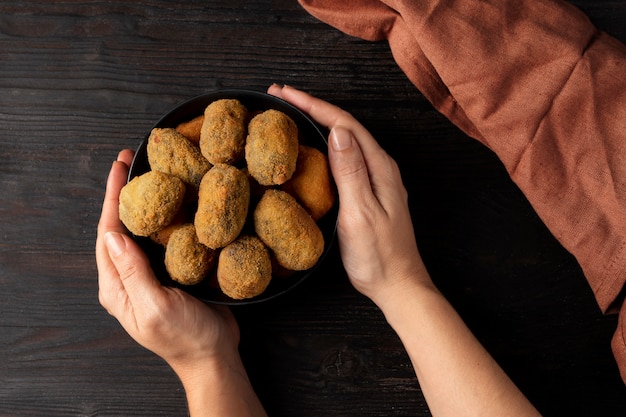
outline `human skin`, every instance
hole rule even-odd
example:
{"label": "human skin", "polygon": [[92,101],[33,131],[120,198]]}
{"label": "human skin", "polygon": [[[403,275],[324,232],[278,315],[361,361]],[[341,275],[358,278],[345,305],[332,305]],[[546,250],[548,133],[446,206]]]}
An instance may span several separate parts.
{"label": "human skin", "polygon": [[[408,352],[421,388],[433,416],[535,416],[539,414],[473,335],[453,308],[435,287],[422,261],[415,241],[406,192],[396,163],[377,143],[365,128],[348,113],[335,106],[292,88],[272,85],[267,92],[284,99],[307,113],[319,123],[329,128],[329,162],[341,201],[337,231],[341,256],[350,281],[359,292],[368,297],[381,309],[390,325],[398,334]],[[111,168],[98,233],[96,252],[99,275],[100,301],[138,343],[165,359],[179,376],[185,389],[191,416],[265,416],[264,411],[250,384],[237,350],[239,339],[238,326],[227,308],[211,308],[180,290],[162,287],[156,279],[144,254],[125,233],[117,215],[119,191],[125,182],[133,152],[123,151]]]}
{"label": "human skin", "polygon": [[268,92],[289,102],[308,114],[319,123],[330,129],[329,144],[329,164],[338,189],[340,204],[337,232],[342,260],[350,281],[356,289],[369,298],[382,310],[388,322],[399,336],[407,350],[423,393],[433,416],[538,416],[539,414],[474,336],[450,304],[435,287],[422,261],[416,244],[407,196],[397,164],[378,144],[368,131],[346,111],[291,87],[271,85]]}
{"label": "human skin", "polygon": [[103,307],[117,319],[130,336],[143,346],[164,359],[179,377],[185,390],[191,416],[262,416],[266,415],[249,381],[238,352],[239,330],[236,321],[227,307],[210,307],[181,290],[162,286],[156,278],[145,255],[134,241],[127,235],[118,215],[119,193],[126,180],[133,153],[124,149],[113,164],[108,179],[96,243],[96,258],[98,270],[99,300]]}

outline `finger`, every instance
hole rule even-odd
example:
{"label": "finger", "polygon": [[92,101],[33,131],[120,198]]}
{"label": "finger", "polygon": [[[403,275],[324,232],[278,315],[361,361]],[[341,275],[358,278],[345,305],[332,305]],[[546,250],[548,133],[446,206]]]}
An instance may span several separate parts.
{"label": "finger", "polygon": [[[108,178],[101,216],[98,226],[98,231],[96,243],[96,260],[98,272],[99,296],[101,304],[111,313],[110,309],[106,302],[107,296],[111,294],[118,294],[121,288],[117,271],[110,258],[104,242],[104,236],[107,231],[124,232],[124,228],[119,219],[119,194],[121,189],[125,183],[128,170],[128,165],[124,162],[117,160],[112,166]],[[127,161],[128,153],[117,157]]]}
{"label": "finger", "polygon": [[316,121],[331,130],[337,126],[343,126],[352,131],[357,142],[364,156],[365,160],[375,159],[380,157],[380,153],[384,152],[378,143],[364,126],[349,113],[332,104],[289,86],[280,87],[276,85],[272,85],[268,90],[306,113]]}
{"label": "finger", "polygon": [[125,149],[119,152],[117,160],[124,163],[129,167],[131,166],[134,156],[134,152],[129,149]]}
{"label": "finger", "polygon": [[273,95],[279,98],[282,98],[282,87],[275,83],[268,87],[267,93],[271,95]]}
{"label": "finger", "polygon": [[[339,156],[345,162],[336,166],[340,171],[333,172],[333,176],[342,175],[346,178],[354,176],[360,178],[356,190],[355,198],[372,195],[383,203],[388,200],[387,196],[393,197],[395,189],[390,187],[402,182],[399,178],[399,172],[395,163],[381,147],[365,127],[350,114],[336,106],[289,86],[281,87],[275,84],[268,88],[268,93],[278,96],[308,114],[319,123],[333,130],[341,127],[343,132],[348,131],[352,133],[352,139],[358,146],[358,153],[365,166],[365,172],[369,178],[369,192],[365,194],[357,194],[365,192],[364,185],[368,184],[364,179],[365,175],[345,175],[350,171],[360,171],[357,160],[350,161],[350,157],[356,157],[357,153],[353,149],[347,150],[346,156]],[[351,188],[350,182],[346,182],[347,186],[344,193],[344,202],[346,193],[350,192]],[[329,136],[331,148],[336,136]],[[368,204],[372,200],[365,200]],[[332,151],[329,151],[330,159]],[[347,171],[342,173],[341,170]]]}
{"label": "finger", "polygon": [[119,197],[120,191],[127,179],[129,165],[132,160],[134,153],[129,150],[119,152],[117,160],[112,166],[108,178],[101,216],[98,226],[98,234],[96,244],[96,259],[98,271],[99,301],[109,312],[117,317],[114,310],[120,299],[125,298],[124,289],[120,281],[118,272],[111,260],[104,241],[104,235],[109,231],[124,232],[124,228],[119,219]]}
{"label": "finger", "polygon": [[[124,232],[124,228],[119,218],[119,195],[122,188],[127,183],[128,169],[128,165],[124,162],[117,159],[112,166],[107,181],[106,190],[100,220],[98,226],[98,234],[102,235],[108,231]],[[128,154],[124,154],[123,158],[127,158]]]}
{"label": "finger", "polygon": [[330,129],[338,123],[336,122],[342,118],[352,117],[346,112],[336,106],[323,100],[317,98],[309,94],[289,86],[280,87],[274,84],[268,90],[268,92],[288,102],[309,115],[319,123]]}
{"label": "finger", "polygon": [[[162,288],[154,273],[146,256],[136,243],[128,236],[124,234],[115,232],[106,232],[104,239],[109,256],[117,272],[117,274],[130,303],[136,311],[146,311],[145,308],[153,303],[157,299]],[[117,284],[111,284],[111,289],[115,288]]]}
{"label": "finger", "polygon": [[[406,191],[403,185],[398,166],[394,160],[380,147],[370,147],[369,151],[362,150],[361,144],[364,140],[359,141],[351,131],[341,126],[336,126],[331,131],[329,138],[329,161],[334,178],[337,185],[341,201],[350,204],[359,204],[374,210],[380,208],[388,213],[407,202]],[[369,132],[364,133],[369,136]]]}
{"label": "finger", "polygon": [[127,294],[121,281],[115,265],[112,261],[110,257],[104,241],[104,237],[99,239],[99,246],[97,250],[98,284],[98,295],[100,304],[106,309],[108,313],[114,316],[120,320],[124,316],[122,312],[129,303]]}
{"label": "finger", "polygon": [[329,165],[338,190],[340,200],[344,207],[370,205],[374,198],[370,176],[366,161],[357,141],[351,131],[341,126],[337,126],[332,129],[329,138]]}
{"label": "finger", "polygon": [[[98,284],[99,290],[98,294],[100,303],[107,311],[111,315],[115,317],[121,322],[125,315],[124,313],[130,305],[125,289],[120,279],[116,269],[107,252],[107,258],[109,267],[105,268],[99,267]],[[107,269],[110,271],[103,271]]]}

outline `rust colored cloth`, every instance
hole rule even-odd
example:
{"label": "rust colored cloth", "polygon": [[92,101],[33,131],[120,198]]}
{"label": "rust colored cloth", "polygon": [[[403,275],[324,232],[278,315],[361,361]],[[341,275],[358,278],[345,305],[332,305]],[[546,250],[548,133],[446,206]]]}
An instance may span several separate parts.
{"label": "rust colored cloth", "polygon": [[[626,46],[594,27],[580,10],[560,0],[485,0],[477,1],[433,0],[300,0],[301,5],[315,17],[350,35],[373,41],[387,39],[395,60],[408,77],[436,108],[466,133],[493,150],[548,228],[566,249],[576,257],[603,312],[618,311],[621,306],[620,294],[626,280]],[[622,376],[626,382],[626,307],[621,309],[618,328],[611,342]]]}

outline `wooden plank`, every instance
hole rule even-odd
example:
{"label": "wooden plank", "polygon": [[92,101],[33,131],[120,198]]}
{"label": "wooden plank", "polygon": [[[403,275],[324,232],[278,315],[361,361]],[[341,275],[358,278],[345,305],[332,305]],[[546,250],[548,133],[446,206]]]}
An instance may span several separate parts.
{"label": "wooden plank", "polygon": [[[184,416],[187,412],[181,383],[165,363],[135,343],[98,303],[97,275],[93,250],[107,171],[120,148],[137,146],[150,127],[171,107],[202,92],[225,87],[265,90],[272,81],[294,85],[342,106],[363,121],[402,168],[420,248],[433,277],[485,345],[545,415],[625,415],[626,393],[608,348],[617,319],[600,314],[578,266],[547,231],[491,151],[461,133],[430,106],[397,67],[385,42],[369,43],[345,35],[309,16],[296,2],[219,0],[171,2],[34,1],[30,2],[0,1],[0,308],[0,415],[23,416],[145,415]],[[242,329],[242,354],[258,393],[272,416],[381,416],[430,415],[404,349],[376,307],[350,287],[335,249],[319,273],[288,295],[265,305],[234,309]],[[626,1],[577,1],[597,26],[625,41]]]}

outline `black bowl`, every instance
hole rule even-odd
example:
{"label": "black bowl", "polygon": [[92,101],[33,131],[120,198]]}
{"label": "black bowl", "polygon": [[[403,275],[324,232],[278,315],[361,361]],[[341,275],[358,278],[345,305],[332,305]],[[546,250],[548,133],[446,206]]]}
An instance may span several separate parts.
{"label": "black bowl", "polygon": [[[338,207],[337,203],[328,213],[317,222],[324,236],[325,246],[323,254],[314,267],[305,271],[293,272],[289,277],[273,277],[267,289],[257,297],[243,300],[235,300],[223,294],[219,288],[215,288],[208,277],[198,284],[191,286],[180,285],[169,277],[164,264],[164,248],[148,238],[134,236],[135,241],[139,244],[148,256],[153,270],[163,285],[180,288],[204,302],[229,305],[251,304],[269,300],[287,292],[312,275],[328,253],[335,238]],[[238,99],[251,112],[273,109],[278,110],[291,117],[298,127],[300,143],[320,150],[326,155],[327,145],[326,136],[315,122],[299,110],[283,100],[265,93],[247,90],[219,90],[195,97],[177,106],[160,119],[152,128],[175,127],[179,124],[202,114],[207,106],[214,101],[226,98]],[[129,172],[128,181],[150,170],[147,155],[147,143],[150,132],[149,130],[137,150]]]}

